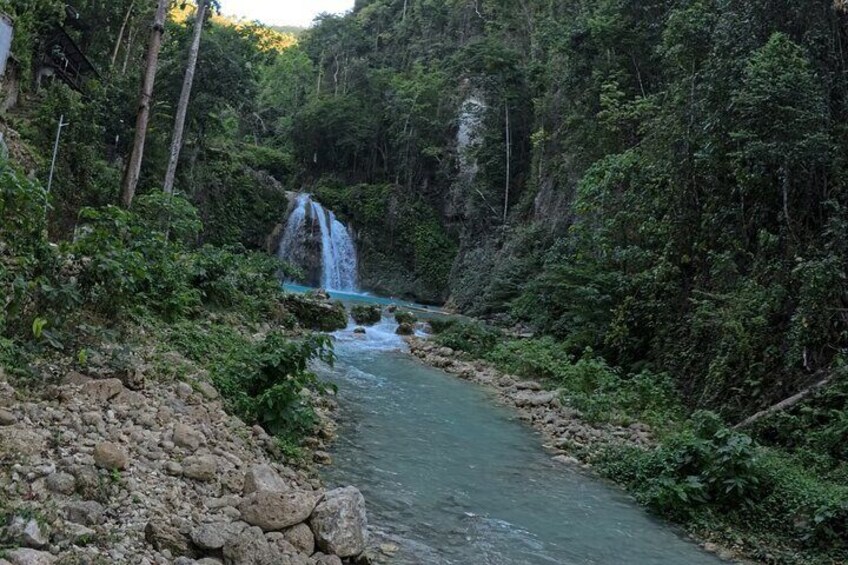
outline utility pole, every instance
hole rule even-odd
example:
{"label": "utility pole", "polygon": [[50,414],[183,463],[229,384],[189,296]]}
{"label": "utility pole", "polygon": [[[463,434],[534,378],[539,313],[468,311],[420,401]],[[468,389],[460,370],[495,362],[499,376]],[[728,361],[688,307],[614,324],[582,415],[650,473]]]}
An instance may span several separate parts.
{"label": "utility pole", "polygon": [[62,130],[66,127],[70,125],[70,122],[64,122],[64,115],[61,115],[58,125],[57,130],[53,151],[52,159],[47,188],[47,194],[51,192],[57,158],[59,147]]}

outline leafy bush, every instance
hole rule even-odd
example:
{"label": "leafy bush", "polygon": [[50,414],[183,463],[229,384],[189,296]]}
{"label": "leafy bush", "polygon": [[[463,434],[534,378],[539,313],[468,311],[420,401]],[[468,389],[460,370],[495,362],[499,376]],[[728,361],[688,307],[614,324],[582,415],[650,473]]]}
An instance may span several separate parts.
{"label": "leafy bush", "polygon": [[484,356],[495,347],[501,333],[476,322],[456,322],[445,329],[438,335],[436,340],[439,345],[461,351],[480,357]]}
{"label": "leafy bush", "polygon": [[190,284],[200,292],[202,300],[206,305],[235,310],[253,316],[269,314],[280,300],[281,291],[279,281],[288,271],[288,267],[271,256],[258,253],[251,253],[240,247],[222,248],[206,245],[187,256],[187,267]]}
{"label": "leafy bush", "polygon": [[12,337],[30,337],[34,319],[49,317],[52,326],[59,322],[69,308],[76,306],[80,299],[71,280],[59,278],[64,263],[56,248],[48,243],[46,227],[48,196],[45,190],[36,182],[31,180],[4,162],[0,162],[0,334]]}
{"label": "leafy bush", "polygon": [[81,213],[82,226],[78,231],[76,239],[67,248],[75,269],[85,302],[102,315],[112,317],[127,313],[139,307],[147,307],[170,319],[186,315],[196,310],[201,304],[200,292],[189,284],[186,257],[178,245],[167,240],[164,233],[150,230],[150,226],[128,211],[112,206],[99,209],[85,208]]}
{"label": "leafy bush", "polygon": [[443,318],[435,317],[428,320],[431,332],[437,335],[443,333],[458,323],[456,318],[445,317]]}
{"label": "leafy bush", "polygon": [[654,426],[665,427],[679,418],[683,411],[679,396],[672,380],[668,375],[644,371],[636,374],[624,374],[621,370],[613,368],[589,350],[577,361],[569,352],[571,348],[566,344],[549,337],[537,339],[502,341],[485,357],[502,370],[527,378],[549,380],[555,386],[560,387],[572,406],[581,410],[586,418],[594,422],[612,422],[625,425],[635,421],[645,422]]}
{"label": "leafy bush", "polygon": [[257,420],[272,434],[297,438],[312,431],[316,423],[309,396],[304,396],[304,391],[313,390],[320,394],[326,393],[328,386],[318,380],[314,373],[308,370],[308,362],[315,358],[332,364],[334,358],[330,338],[322,335],[312,335],[299,342],[289,340],[279,333],[271,333],[259,347],[258,370],[246,384],[247,392],[252,399]]}
{"label": "leafy bush", "polygon": [[[749,436],[727,429],[715,413],[699,412],[693,416],[691,428],[673,435],[653,451],[646,454],[631,453],[629,464],[615,463],[611,466],[614,475],[619,472],[618,480],[627,477],[643,501],[660,513],[683,519],[690,518],[694,512],[704,505],[726,510],[756,503],[763,495],[763,476],[754,443]],[[628,461],[626,457],[619,461]]]}
{"label": "leafy bush", "polygon": [[330,338],[323,335],[311,335],[299,340],[290,339],[278,331],[270,333],[262,341],[255,343],[229,326],[217,324],[203,325],[184,321],[166,330],[169,342],[182,353],[208,370],[213,381],[231,409],[247,422],[261,423],[269,432],[295,440],[312,431],[315,421],[309,397],[304,395],[304,389],[320,394],[328,391],[328,385],[320,382],[307,366],[315,358],[332,364],[334,358]]}

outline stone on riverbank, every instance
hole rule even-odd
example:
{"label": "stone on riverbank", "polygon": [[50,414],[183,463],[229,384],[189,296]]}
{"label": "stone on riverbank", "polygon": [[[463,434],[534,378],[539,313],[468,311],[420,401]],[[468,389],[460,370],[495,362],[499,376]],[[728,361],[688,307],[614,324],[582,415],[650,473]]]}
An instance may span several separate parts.
{"label": "stone on riverbank", "polygon": [[300,491],[285,492],[266,492],[255,492],[245,497],[238,508],[244,521],[253,526],[258,526],[265,532],[278,531],[299,524],[307,520],[316,507],[317,499],[314,494]]}
{"label": "stone on riverbank", "polygon": [[359,490],[354,487],[347,487],[329,491],[315,509],[310,519],[310,525],[315,536],[317,545],[323,552],[333,554],[342,558],[353,557],[360,554],[365,550],[367,539],[367,519],[364,498]]}
{"label": "stone on riverbank", "polygon": [[127,467],[129,460],[125,451],[119,445],[109,442],[102,442],[95,447],[94,454],[94,461],[97,467],[108,470],[123,470]]}
{"label": "stone on riverbank", "polygon": [[246,496],[255,492],[286,492],[291,490],[287,484],[270,465],[256,465],[249,468],[245,475],[243,494]]}

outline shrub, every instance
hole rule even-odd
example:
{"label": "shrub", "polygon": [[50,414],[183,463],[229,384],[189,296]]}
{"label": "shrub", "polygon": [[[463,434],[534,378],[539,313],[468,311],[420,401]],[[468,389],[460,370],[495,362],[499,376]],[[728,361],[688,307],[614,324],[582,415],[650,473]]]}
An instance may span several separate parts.
{"label": "shrub", "polygon": [[251,253],[239,247],[223,248],[204,246],[187,256],[187,267],[190,284],[200,292],[204,304],[231,309],[247,314],[257,315],[269,313],[276,303],[281,299],[280,278],[286,270],[286,266],[274,257],[258,253]]}
{"label": "shrub", "polygon": [[50,326],[56,325],[66,313],[68,309],[77,305],[80,300],[72,280],[59,278],[63,267],[61,258],[56,248],[48,243],[46,225],[48,195],[41,185],[29,179],[5,162],[0,162],[0,335],[19,338],[32,336],[33,323],[37,318],[48,319]]}
{"label": "shrub", "polygon": [[435,334],[439,334],[443,333],[458,323],[455,318],[433,318],[428,321],[431,331]]}
{"label": "shrub", "polygon": [[439,345],[468,353],[475,356],[482,357],[494,349],[500,336],[499,332],[476,322],[458,322],[452,324],[439,334],[436,341]]}
{"label": "shrub", "polygon": [[78,273],[78,279],[85,302],[102,315],[112,317],[127,313],[138,307],[146,307],[170,319],[186,315],[197,309],[201,303],[200,292],[189,285],[186,257],[179,246],[167,240],[162,232],[150,230],[150,226],[128,211],[112,206],[99,209],[85,208],[80,215],[83,223],[73,243],[68,246],[67,250]]}
{"label": "shrub", "polygon": [[330,337],[323,335],[311,335],[299,340],[290,339],[279,332],[273,332],[257,343],[240,334],[229,325],[201,325],[184,321],[168,329],[168,339],[179,351],[208,370],[216,386],[232,410],[246,422],[260,423],[272,434],[295,440],[312,431],[315,421],[309,397],[303,391],[312,391],[322,395],[330,386],[319,381],[316,375],[307,368],[310,361],[317,359],[330,363],[334,360]]}
{"label": "shrub", "polygon": [[662,427],[679,418],[683,410],[672,379],[667,374],[657,374],[645,371],[637,374],[626,374],[611,366],[588,350],[581,359],[575,361],[568,345],[549,337],[536,339],[501,341],[485,358],[496,364],[501,370],[534,379],[545,379],[560,387],[572,405],[582,411],[587,419],[594,422],[612,422],[625,425],[637,420]]}
{"label": "shrub", "polygon": [[695,414],[689,428],[674,435],[650,453],[615,453],[612,458],[619,461],[611,463],[609,459],[603,464],[614,477],[629,483],[637,492],[641,500],[660,513],[681,519],[688,519],[700,508],[706,505],[725,510],[755,504],[763,494],[762,473],[753,441],[749,436],[726,428],[715,414],[701,411]]}

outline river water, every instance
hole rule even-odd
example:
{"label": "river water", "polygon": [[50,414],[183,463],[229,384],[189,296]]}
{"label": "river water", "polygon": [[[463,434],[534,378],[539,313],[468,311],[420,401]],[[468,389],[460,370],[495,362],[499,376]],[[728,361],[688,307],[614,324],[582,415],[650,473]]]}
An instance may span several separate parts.
{"label": "river water", "polygon": [[520,423],[509,409],[497,405],[486,390],[421,364],[405,351],[403,340],[394,335],[395,323],[386,319],[363,338],[352,333],[353,326],[335,335],[338,359],[334,368],[320,367],[318,373],[339,385],[341,429],[334,447],[334,464],[326,468],[324,478],[329,485],[357,485],[368,502],[369,518],[401,549],[390,563],[410,564],[515,565],[555,564],[642,565],[707,565],[721,562],[639,508],[626,494],[571,467],[553,461],[532,429]]}

